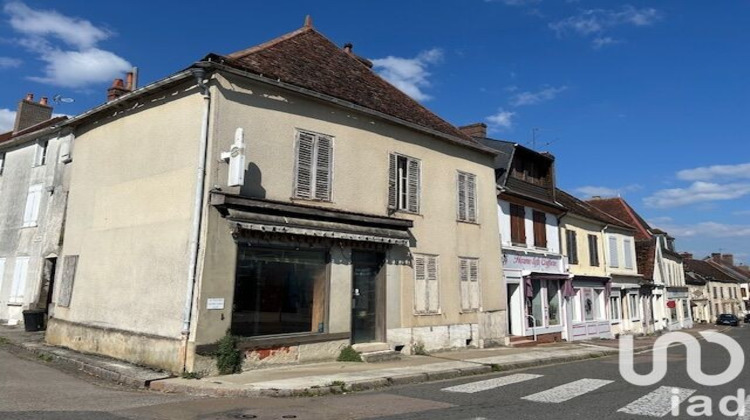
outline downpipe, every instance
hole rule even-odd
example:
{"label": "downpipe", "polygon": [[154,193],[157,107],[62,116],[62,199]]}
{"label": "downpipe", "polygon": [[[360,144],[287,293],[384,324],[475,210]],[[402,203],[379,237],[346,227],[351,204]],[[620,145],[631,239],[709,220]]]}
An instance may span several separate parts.
{"label": "downpipe", "polygon": [[197,275],[197,266],[205,189],[205,178],[207,157],[208,135],[209,116],[211,101],[210,91],[204,80],[207,72],[201,68],[196,68],[191,70],[201,91],[203,98],[203,110],[198,164],[196,172],[196,186],[189,246],[190,250],[188,273],[186,284],[186,293],[183,311],[181,337],[179,356],[183,372],[187,369],[188,344],[190,336],[191,320],[195,286]]}

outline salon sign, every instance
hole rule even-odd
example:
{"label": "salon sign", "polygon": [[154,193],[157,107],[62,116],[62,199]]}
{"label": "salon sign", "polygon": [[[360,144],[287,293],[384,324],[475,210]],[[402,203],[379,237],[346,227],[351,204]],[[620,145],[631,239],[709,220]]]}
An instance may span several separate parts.
{"label": "salon sign", "polygon": [[524,270],[546,273],[564,273],[563,261],[562,256],[548,256],[537,254],[529,254],[517,253],[509,251],[503,251],[503,269]]}

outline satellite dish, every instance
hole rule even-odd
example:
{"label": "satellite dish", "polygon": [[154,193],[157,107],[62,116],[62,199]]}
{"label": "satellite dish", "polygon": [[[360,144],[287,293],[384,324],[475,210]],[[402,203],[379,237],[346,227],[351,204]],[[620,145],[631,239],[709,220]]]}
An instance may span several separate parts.
{"label": "satellite dish", "polygon": [[61,95],[57,94],[58,95],[53,96],[53,101],[58,104],[63,103],[73,103],[74,101],[74,99],[73,98],[63,97]]}

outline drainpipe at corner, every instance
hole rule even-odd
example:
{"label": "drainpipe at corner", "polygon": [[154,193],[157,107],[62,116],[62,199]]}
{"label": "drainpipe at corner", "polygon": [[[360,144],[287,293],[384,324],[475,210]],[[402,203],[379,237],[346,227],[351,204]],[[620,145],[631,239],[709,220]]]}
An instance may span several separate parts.
{"label": "drainpipe at corner", "polygon": [[198,162],[196,173],[196,186],[189,246],[190,250],[188,273],[186,284],[186,293],[183,311],[180,351],[179,355],[183,372],[187,366],[187,349],[190,333],[194,293],[197,274],[197,267],[204,198],[206,165],[207,159],[208,134],[209,116],[211,97],[209,88],[205,83],[206,70],[196,67],[192,72],[201,91],[203,98],[203,110],[200,139]]}

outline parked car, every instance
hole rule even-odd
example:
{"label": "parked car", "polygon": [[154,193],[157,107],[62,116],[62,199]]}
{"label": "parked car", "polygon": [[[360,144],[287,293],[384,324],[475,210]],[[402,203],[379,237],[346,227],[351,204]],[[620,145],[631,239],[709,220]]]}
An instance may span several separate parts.
{"label": "parked car", "polygon": [[744,319],[744,323],[750,323],[750,314],[745,314]]}
{"label": "parked car", "polygon": [[716,324],[717,325],[723,325],[738,326],[739,324],[739,318],[732,314],[720,314],[717,319]]}

